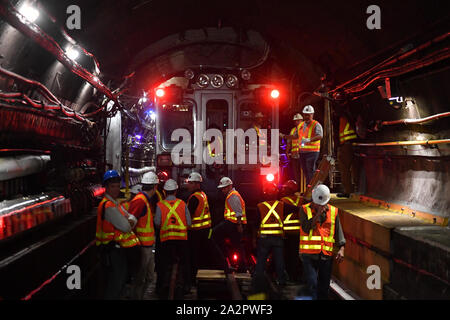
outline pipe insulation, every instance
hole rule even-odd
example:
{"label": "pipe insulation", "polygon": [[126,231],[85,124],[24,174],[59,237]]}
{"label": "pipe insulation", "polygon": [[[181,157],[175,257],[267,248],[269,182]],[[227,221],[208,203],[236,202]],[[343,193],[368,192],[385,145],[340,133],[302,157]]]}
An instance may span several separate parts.
{"label": "pipe insulation", "polygon": [[28,155],[26,156],[21,156],[0,158],[0,181],[3,181],[26,176],[34,174],[43,171],[50,160],[50,155],[35,156],[37,155]]}

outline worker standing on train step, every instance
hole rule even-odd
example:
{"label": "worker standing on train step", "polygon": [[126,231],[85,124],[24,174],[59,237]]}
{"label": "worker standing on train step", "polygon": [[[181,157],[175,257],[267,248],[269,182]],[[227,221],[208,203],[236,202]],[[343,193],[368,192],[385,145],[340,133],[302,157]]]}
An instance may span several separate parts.
{"label": "worker standing on train step", "polygon": [[127,256],[129,251],[140,245],[139,239],[132,230],[138,221],[133,215],[129,214],[117,200],[120,194],[120,185],[121,179],[117,171],[113,170],[109,170],[104,175],[103,180],[103,184],[105,188],[105,195],[99,204],[97,211],[96,236],[96,245],[98,246],[101,259],[103,272],[106,277],[106,286],[104,296],[105,299],[118,299],[122,297],[123,291],[129,275],[129,268]]}
{"label": "worker standing on train step", "polygon": [[141,259],[134,287],[133,299],[142,299],[146,288],[153,282],[155,277],[154,272],[154,252],[155,234],[153,222],[156,207],[151,205],[151,199],[156,193],[156,189],[159,182],[157,175],[153,172],[148,172],[143,175],[141,183],[142,185],[141,191],[134,197],[130,204],[129,212],[135,216],[138,220],[137,224],[135,228],[135,232],[141,243]]}
{"label": "worker standing on train step", "polygon": [[223,177],[220,181],[218,187],[225,196],[224,220],[215,226],[212,231],[213,248],[215,248],[218,260],[219,258],[226,274],[236,270],[234,270],[227,259],[228,252],[226,252],[225,243],[228,238],[235,249],[238,249],[240,260],[240,268],[247,270],[247,262],[244,248],[242,244],[242,238],[244,230],[243,226],[247,224],[245,202],[237,190],[233,187],[233,183],[231,179],[227,177]]}
{"label": "worker standing on train step", "polygon": [[162,277],[161,297],[166,299],[169,295],[169,287],[174,265],[178,265],[176,276],[175,299],[181,299],[183,296],[184,283],[190,275],[187,264],[188,247],[187,242],[188,237],[187,230],[191,223],[191,216],[188,208],[186,204],[183,200],[176,198],[176,193],[178,189],[178,183],[174,180],[169,178],[164,185],[164,189],[166,193],[166,198],[157,204],[156,213],[154,219],[155,226],[160,228],[160,240],[161,242],[159,255],[161,260],[161,269],[159,270],[158,277]]}
{"label": "worker standing on train step", "polygon": [[257,204],[257,208],[260,219],[260,225],[258,234],[257,251],[257,262],[255,270],[255,279],[261,278],[265,272],[267,259],[271,253],[277,276],[277,283],[282,286],[286,284],[287,278],[287,274],[285,268],[283,249],[284,245],[283,236],[284,236],[283,225],[284,218],[288,215],[293,213],[298,212],[298,207],[283,202],[278,199],[278,186],[274,183],[268,183],[263,186],[263,193],[264,201]]}
{"label": "worker standing on train step", "polygon": [[[299,139],[298,138],[294,139],[288,139],[288,155],[290,166],[292,179],[296,182],[298,187],[300,185],[301,173],[301,168],[299,148]],[[298,131],[299,126],[303,122],[303,118],[301,114],[297,112],[293,118],[295,125],[290,131],[290,135],[294,136],[297,132],[297,137],[299,136]],[[297,191],[299,190],[294,190]]]}
{"label": "worker standing on train step", "polygon": [[196,280],[196,275],[199,268],[199,259],[202,253],[207,252],[208,237],[211,231],[211,216],[207,196],[201,189],[201,184],[203,180],[202,176],[196,172],[192,172],[187,179],[187,187],[190,193],[190,195],[187,203],[189,211],[192,213],[192,223],[188,233],[188,237],[190,249],[190,258],[191,284],[194,284]]}
{"label": "worker standing on train step", "polygon": [[[301,273],[299,257],[298,254],[300,225],[299,214],[299,210],[291,213],[286,216],[283,222],[283,227],[285,238],[284,245],[286,268],[290,280],[296,282],[301,281],[300,277]],[[282,196],[281,201],[287,204],[300,208],[303,203],[303,198],[295,191],[299,188],[294,180],[289,180],[282,188]]]}
{"label": "worker standing on train step", "polygon": [[349,110],[342,110],[339,117],[339,135],[338,158],[338,164],[343,187],[343,193],[338,193],[337,196],[349,198],[350,194],[354,192],[354,188],[352,182],[352,178],[355,179],[356,185],[358,182],[358,170],[357,161],[354,156],[352,143],[358,138],[356,132],[355,127],[348,111]]}
{"label": "worker standing on train step", "polygon": [[338,250],[335,258],[338,263],[343,262],[345,240],[343,230],[339,220],[337,208],[328,204],[330,197],[330,191],[328,187],[322,184],[318,184],[312,191],[312,198],[313,202],[303,205],[300,212],[301,229],[300,230],[300,243],[299,250],[303,265],[303,270],[305,281],[307,285],[313,294],[313,298],[324,300],[328,299],[330,281],[331,277],[333,257],[333,252],[336,247]]}

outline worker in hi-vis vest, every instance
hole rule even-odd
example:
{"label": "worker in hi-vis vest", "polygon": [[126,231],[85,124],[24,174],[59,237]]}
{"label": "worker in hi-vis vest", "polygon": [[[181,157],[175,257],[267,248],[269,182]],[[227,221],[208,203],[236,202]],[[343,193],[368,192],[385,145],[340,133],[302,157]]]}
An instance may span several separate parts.
{"label": "worker in hi-vis vest", "polygon": [[166,197],[163,201],[158,202],[154,219],[154,226],[160,228],[160,251],[158,255],[161,260],[161,267],[157,276],[162,278],[160,297],[166,300],[169,296],[169,286],[173,268],[177,264],[176,281],[174,296],[175,299],[182,299],[186,289],[184,286],[190,274],[188,268],[188,246],[187,242],[188,236],[187,232],[188,228],[191,224],[191,218],[189,210],[186,204],[183,200],[177,198],[176,193],[178,189],[178,184],[174,179],[168,179],[163,186],[166,193]]}
{"label": "worker in hi-vis vest", "polygon": [[120,185],[121,179],[117,171],[113,170],[109,170],[104,175],[103,180],[103,184],[105,188],[105,195],[99,204],[97,211],[96,238],[96,244],[98,247],[101,258],[102,274],[106,276],[106,286],[104,296],[105,299],[118,299],[122,297],[125,285],[130,275],[130,268],[128,259],[130,251],[140,245],[139,239],[132,230],[137,223],[137,219],[126,210],[117,200],[120,194]]}
{"label": "worker in hi-vis vest", "polygon": [[239,192],[233,187],[233,183],[231,179],[227,177],[222,177],[217,188],[221,190],[225,197],[224,216],[224,220],[215,226],[212,231],[212,243],[215,250],[215,257],[220,260],[225,273],[230,273],[236,271],[229,263],[225,245],[226,239],[229,239],[234,248],[239,254],[239,260],[240,268],[246,271],[248,270],[246,257],[244,248],[241,241],[244,230],[243,226],[247,224],[245,202]]}
{"label": "worker in hi-vis vest", "polygon": [[[284,236],[285,234],[284,246],[286,270],[288,273],[290,280],[296,282],[300,281],[301,267],[298,254],[300,225],[299,214],[298,210],[295,212],[291,213],[284,218],[283,224]],[[294,180],[289,180],[283,185],[280,196],[282,201],[287,204],[300,208],[303,203],[303,198],[297,193],[298,187]]]}
{"label": "worker in hi-vis vest", "polygon": [[195,284],[196,277],[199,266],[199,260],[201,255],[209,249],[207,245],[209,241],[209,235],[211,231],[211,214],[209,208],[208,199],[206,193],[202,191],[201,186],[203,179],[201,175],[196,172],[192,172],[187,179],[187,188],[190,193],[187,204],[191,217],[192,222],[188,232],[188,239],[190,251],[190,271],[191,279],[190,277],[191,284]]}
{"label": "worker in hi-vis vest", "polygon": [[299,124],[296,132],[292,135],[288,135],[280,134],[280,137],[288,139],[298,139],[301,166],[306,178],[307,186],[310,182],[316,169],[316,163],[318,159],[320,151],[320,141],[323,137],[323,129],[320,123],[313,119],[314,115],[314,108],[310,105],[308,105],[303,108],[303,117],[304,121]]}
{"label": "worker in hi-vis vest", "polygon": [[328,299],[334,250],[338,250],[334,259],[339,263],[343,260],[345,240],[343,231],[338,214],[338,208],[328,204],[330,197],[330,191],[328,187],[322,184],[318,184],[312,191],[312,202],[307,204],[303,205],[300,211],[300,222],[301,222],[299,251],[303,266],[303,272],[305,281],[314,299],[319,299],[324,300]]}
{"label": "worker in hi-vis vest", "polygon": [[298,212],[298,207],[278,200],[278,186],[274,183],[266,183],[263,187],[263,195],[264,201],[257,204],[257,208],[259,220],[259,227],[257,245],[257,263],[255,269],[255,278],[261,279],[264,275],[266,267],[266,261],[271,253],[277,276],[277,285],[285,285],[288,277],[285,268],[284,249],[284,243],[283,239],[284,235],[283,222],[285,218],[290,214]]}
{"label": "worker in hi-vis vest", "polygon": [[358,138],[356,131],[355,126],[350,113],[346,107],[341,106],[335,109],[339,119],[338,148],[337,152],[338,162],[338,166],[341,176],[343,192],[336,195],[339,197],[350,197],[350,194],[354,192],[354,187],[352,181],[353,179],[355,184],[358,185],[358,162],[354,154],[352,145]]}
{"label": "worker in hi-vis vest", "polygon": [[[299,138],[295,139],[288,139],[287,144],[287,155],[288,155],[291,172],[291,178],[296,182],[298,187],[300,184],[301,172],[301,168],[299,148]],[[298,137],[298,129],[300,125],[303,121],[303,117],[300,113],[296,113],[293,118],[295,125],[290,131],[290,135],[294,136],[297,132]],[[297,191],[299,190],[294,190]]]}
{"label": "worker in hi-vis vest", "polygon": [[139,266],[134,286],[134,299],[142,299],[146,288],[152,283],[155,277],[154,270],[154,253],[155,233],[153,221],[156,207],[150,203],[152,203],[151,199],[156,196],[156,189],[159,182],[157,175],[153,172],[148,172],[143,175],[141,182],[141,191],[131,200],[129,208],[129,212],[135,216],[138,220],[137,224],[135,228],[135,232],[141,243],[141,253]]}

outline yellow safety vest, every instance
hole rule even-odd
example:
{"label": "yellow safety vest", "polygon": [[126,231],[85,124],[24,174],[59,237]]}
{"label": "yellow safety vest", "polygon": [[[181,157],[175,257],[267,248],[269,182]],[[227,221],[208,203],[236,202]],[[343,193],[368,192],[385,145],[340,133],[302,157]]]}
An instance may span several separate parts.
{"label": "yellow safety vest", "polygon": [[341,144],[346,143],[344,142],[356,139],[357,139],[357,136],[355,131],[346,117],[340,117],[339,135],[340,143]]}
{"label": "yellow safety vest", "polygon": [[284,206],[283,202],[277,200],[275,201],[271,201],[259,203],[257,206],[261,215],[261,222],[259,231],[261,235],[276,235],[283,236],[283,224],[282,219]]}

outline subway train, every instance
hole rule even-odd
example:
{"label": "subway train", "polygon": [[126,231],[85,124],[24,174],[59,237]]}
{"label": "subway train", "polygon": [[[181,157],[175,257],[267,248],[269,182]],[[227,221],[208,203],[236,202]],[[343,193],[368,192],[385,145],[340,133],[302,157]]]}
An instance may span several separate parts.
{"label": "subway train", "polygon": [[[236,266],[242,258],[255,265],[260,218],[256,205],[262,201],[264,186],[275,183],[280,189],[289,180],[298,180],[298,194],[305,203],[311,201],[311,190],[319,184],[326,184],[332,192],[330,203],[338,209],[346,241],[344,262],[333,265],[331,287],[334,296],[346,300],[450,299],[449,256],[450,175],[449,34],[450,20],[445,0],[397,2],[383,0],[374,5],[364,1],[283,2],[250,0],[215,3],[208,1],[96,1],[0,0],[0,300],[67,299],[97,299],[102,291],[100,266],[95,240],[97,207],[106,192],[101,178],[107,170],[116,170],[121,176],[121,199],[127,203],[140,191],[143,174],[154,171],[178,182],[178,197],[187,201],[186,179],[193,171],[203,175],[202,187],[209,199],[213,227],[223,221],[225,198],[217,187],[221,178],[229,177],[245,201],[248,221],[243,238],[247,257],[240,257],[231,246],[227,259]],[[303,113],[309,105],[322,129],[322,138],[313,146],[318,153],[313,170],[293,166],[292,148],[294,117]],[[214,273],[219,268],[211,251],[204,254],[200,267],[207,273],[194,299],[202,299],[215,292],[217,299],[248,298],[247,285],[252,275],[238,272],[233,279]],[[222,289],[215,288],[217,277],[230,282]],[[284,298],[294,300],[299,295],[284,288]],[[147,298],[154,299],[149,287]]]}

